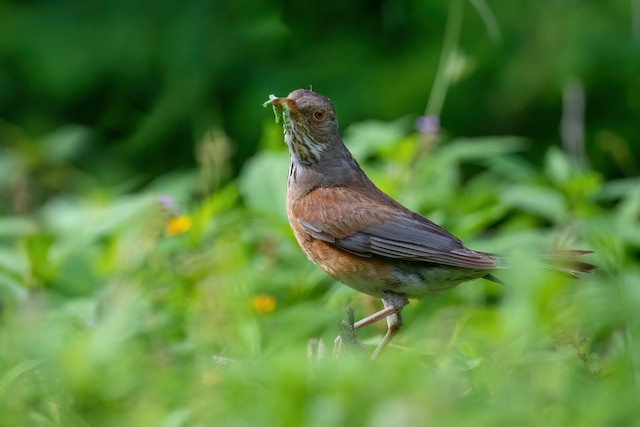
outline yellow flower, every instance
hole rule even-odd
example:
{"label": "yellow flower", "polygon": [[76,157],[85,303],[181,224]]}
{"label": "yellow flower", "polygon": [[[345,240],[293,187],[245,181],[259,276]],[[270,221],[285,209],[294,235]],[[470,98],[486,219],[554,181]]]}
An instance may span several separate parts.
{"label": "yellow flower", "polygon": [[178,234],[182,234],[187,232],[191,229],[192,221],[189,216],[182,215],[180,216],[174,217],[168,222],[166,226],[165,233],[168,236],[173,236]]}
{"label": "yellow flower", "polygon": [[272,312],[276,306],[276,300],[273,296],[267,295],[257,295],[252,298],[251,303],[252,307],[255,312],[263,314]]}

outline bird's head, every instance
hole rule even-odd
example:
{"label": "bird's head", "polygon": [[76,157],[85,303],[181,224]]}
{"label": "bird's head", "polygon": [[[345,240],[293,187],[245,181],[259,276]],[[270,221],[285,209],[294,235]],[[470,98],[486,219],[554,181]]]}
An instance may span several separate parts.
{"label": "bird's head", "polygon": [[338,131],[338,124],[334,107],[328,99],[310,90],[299,89],[292,92],[286,97],[280,97],[270,96],[270,100],[264,105],[272,104],[275,110],[277,119],[281,114],[284,130],[284,139],[288,146],[293,159],[306,164],[318,163],[323,157],[328,155],[335,147],[342,148],[342,143]]}

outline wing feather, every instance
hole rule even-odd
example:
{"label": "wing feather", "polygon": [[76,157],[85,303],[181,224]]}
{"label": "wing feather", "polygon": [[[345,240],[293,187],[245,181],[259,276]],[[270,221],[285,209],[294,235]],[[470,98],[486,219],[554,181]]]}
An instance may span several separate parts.
{"label": "wing feather", "polygon": [[[367,257],[375,256],[401,260],[439,264],[477,269],[495,269],[499,263],[498,257],[492,254],[467,249],[458,238],[429,220],[405,208],[382,193],[370,194],[339,188],[324,189],[319,187],[302,199],[296,216],[300,225],[312,237],[326,242],[358,256]],[[375,197],[379,198],[381,194],[387,198],[383,205]]]}

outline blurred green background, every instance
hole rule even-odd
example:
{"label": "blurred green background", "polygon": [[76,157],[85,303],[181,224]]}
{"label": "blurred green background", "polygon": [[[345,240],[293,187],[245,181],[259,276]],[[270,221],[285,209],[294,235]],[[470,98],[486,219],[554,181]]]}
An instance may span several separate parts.
{"label": "blurred green background", "polygon": [[[3,425],[158,425],[162,426],[325,425],[635,425],[640,417],[637,401],[640,378],[640,262],[640,0],[516,2],[502,0],[303,2],[219,1],[110,1],[0,1],[0,411]],[[405,309],[405,328],[375,363],[357,355],[331,358],[332,341],[349,305],[359,318],[379,308],[379,302],[335,283],[304,258],[289,229],[283,207],[288,155],[272,113],[259,107],[271,95],[311,87],[334,101],[346,142],[375,183],[398,200],[451,230],[473,248],[510,254],[517,269],[498,273],[506,287],[479,280]],[[533,253],[552,247],[591,249],[599,270],[578,282],[537,269]],[[317,338],[325,342],[326,354],[319,362],[307,355],[307,346]],[[358,334],[373,349],[384,330],[383,323]],[[416,128],[417,117],[437,116],[439,128]]]}

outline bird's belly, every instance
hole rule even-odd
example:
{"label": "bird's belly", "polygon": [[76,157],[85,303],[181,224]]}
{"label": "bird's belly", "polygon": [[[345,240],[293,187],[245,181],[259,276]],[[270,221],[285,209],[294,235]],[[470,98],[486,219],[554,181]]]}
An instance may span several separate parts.
{"label": "bird's belly", "polygon": [[415,263],[407,262],[395,269],[394,274],[397,279],[394,292],[404,294],[411,298],[422,298],[439,293],[452,288],[464,282],[476,279],[485,276],[488,272],[485,270],[476,270],[458,267],[421,263]]}
{"label": "bird's belly", "polygon": [[411,298],[421,298],[441,292],[454,287],[463,282],[484,276],[488,273],[485,271],[439,265],[431,265],[424,263],[369,257],[363,257],[346,252],[322,241],[302,238],[297,240],[307,257],[323,270],[337,280],[360,292],[377,297],[382,297],[385,292],[391,292],[404,294]]}
{"label": "bird's belly", "polygon": [[321,241],[313,239],[312,241],[300,246],[311,261],[335,279],[347,285],[360,292],[377,297],[382,297],[385,291],[391,291],[389,283],[394,280],[391,274],[391,268],[385,263],[379,260],[357,256],[343,251]]}

